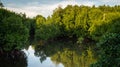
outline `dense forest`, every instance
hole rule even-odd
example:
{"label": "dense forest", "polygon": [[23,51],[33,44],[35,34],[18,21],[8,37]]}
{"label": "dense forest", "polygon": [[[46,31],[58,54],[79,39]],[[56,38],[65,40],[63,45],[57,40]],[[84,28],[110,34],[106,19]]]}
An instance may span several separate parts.
{"label": "dense forest", "polygon": [[90,6],[86,6],[80,5],[82,6],[74,5],[76,6],[68,5],[67,7],[63,8],[59,7],[54,10],[52,15],[46,18],[41,15],[37,15],[37,16],[33,18],[29,18],[25,16],[27,15],[21,13],[19,14],[8,10],[3,7],[0,8],[0,55],[1,55],[5,52],[11,52],[11,53],[16,50],[20,50],[29,45],[30,43],[31,45],[31,38],[36,40],[39,41],[41,40],[45,42],[52,41],[50,42],[57,41],[66,41],[73,40],[79,45],[83,44],[87,46],[87,45],[91,44],[95,46],[95,51],[97,51],[99,55],[99,59],[96,63],[92,64],[91,63],[91,67],[112,67],[116,67],[120,66],[120,7],[119,5],[111,6],[106,6],[106,5],[95,7],[97,6],[88,7]]}

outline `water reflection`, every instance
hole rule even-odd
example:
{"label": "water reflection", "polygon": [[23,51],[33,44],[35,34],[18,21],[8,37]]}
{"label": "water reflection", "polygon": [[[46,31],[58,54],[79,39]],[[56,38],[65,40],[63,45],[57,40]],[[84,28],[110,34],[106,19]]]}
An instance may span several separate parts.
{"label": "water reflection", "polygon": [[35,51],[34,52],[34,47],[30,46],[28,49],[28,50],[23,49],[25,50],[23,50],[26,54],[28,57],[28,67],[64,67],[62,66],[64,65],[60,64],[57,65],[52,62],[50,57],[44,57],[47,59],[43,61],[45,62],[42,62],[41,64],[40,59],[42,57],[38,57],[34,55]]}
{"label": "water reflection", "polygon": [[78,45],[71,41],[69,42],[47,42],[49,43],[40,42],[34,45],[28,46],[30,47],[21,51],[13,52],[2,54],[0,54],[0,67],[89,67],[89,65],[96,62],[96,59],[94,54],[95,54],[93,50],[94,49],[90,47],[86,47]]}
{"label": "water reflection", "polygon": [[79,45],[77,45],[72,42],[66,42],[68,43],[64,42],[53,42],[55,43],[50,43],[42,45],[41,43],[37,45],[34,46],[35,50],[35,56],[40,57],[40,61],[41,63],[45,61],[47,57],[50,57],[52,62],[55,64],[60,64],[61,62],[64,66],[65,67],[89,67],[90,65],[91,64],[96,62],[96,57],[95,59],[94,54],[92,48],[88,47],[90,48],[82,49],[80,49]]}
{"label": "water reflection", "polygon": [[16,51],[7,52],[3,52],[5,53],[0,54],[0,67],[27,67],[27,58],[26,54],[22,51],[14,50]]}
{"label": "water reflection", "polygon": [[91,51],[92,50],[87,50],[89,51],[85,53],[87,53],[86,56],[83,52],[82,55],[80,55],[74,51],[68,49],[64,49],[64,51],[57,52],[55,55],[53,55],[51,59],[53,59],[51,60],[57,63],[61,63],[65,66],[63,67],[89,67],[90,64],[95,62],[97,60],[95,59],[94,59],[93,55]]}

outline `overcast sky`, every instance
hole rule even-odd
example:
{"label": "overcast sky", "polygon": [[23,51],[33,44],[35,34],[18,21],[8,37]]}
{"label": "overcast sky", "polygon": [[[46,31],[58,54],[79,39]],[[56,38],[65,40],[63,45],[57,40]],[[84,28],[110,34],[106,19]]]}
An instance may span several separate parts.
{"label": "overcast sky", "polygon": [[26,13],[27,17],[34,17],[39,14],[40,15],[44,15],[42,16],[46,17],[52,14],[52,11],[60,5],[63,7],[61,8],[65,8],[68,4],[73,5],[85,5],[90,6],[95,5],[97,6],[106,4],[107,5],[113,6],[116,5],[120,5],[120,0],[1,0],[5,7],[6,8],[13,11],[18,13],[23,12],[21,13]]}

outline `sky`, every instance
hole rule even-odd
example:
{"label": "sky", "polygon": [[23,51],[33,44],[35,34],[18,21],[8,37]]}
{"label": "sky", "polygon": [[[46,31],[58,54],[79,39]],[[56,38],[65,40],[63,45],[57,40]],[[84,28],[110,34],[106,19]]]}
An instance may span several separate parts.
{"label": "sky", "polygon": [[51,15],[52,15],[54,9],[55,10],[58,6],[62,6],[60,7],[64,8],[68,5],[80,5],[78,6],[83,5],[89,6],[96,5],[94,6],[105,5],[103,4],[112,6],[116,5],[120,5],[120,0],[2,0],[0,1],[4,4],[5,8],[7,8],[9,10],[13,11],[17,13],[25,13],[27,17],[31,17],[31,18],[36,16],[37,15],[41,15],[45,17],[47,17]]}

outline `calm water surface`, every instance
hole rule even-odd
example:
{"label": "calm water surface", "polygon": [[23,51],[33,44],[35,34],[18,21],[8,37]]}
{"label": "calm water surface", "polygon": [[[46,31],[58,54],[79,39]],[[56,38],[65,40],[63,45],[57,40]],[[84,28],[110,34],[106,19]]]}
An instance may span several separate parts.
{"label": "calm water surface", "polygon": [[26,67],[64,67],[61,63],[57,64],[55,62],[51,61],[51,58],[50,57],[46,57],[46,60],[41,63],[40,61],[40,57],[36,57],[34,54],[35,51],[34,50],[31,45],[30,47],[29,45],[29,49],[27,50],[24,49],[23,51],[25,52],[28,58],[28,66]]}
{"label": "calm water surface", "polygon": [[12,54],[6,54],[2,56],[0,56],[0,67],[89,67],[90,65],[91,64],[96,62],[96,58],[95,58],[96,56],[95,51],[91,48],[93,47],[88,47],[75,44],[71,41],[69,42],[56,42],[52,43],[42,44],[42,42],[40,42],[34,45],[29,46],[28,49],[24,49],[21,51],[16,51],[15,54],[11,55]]}

